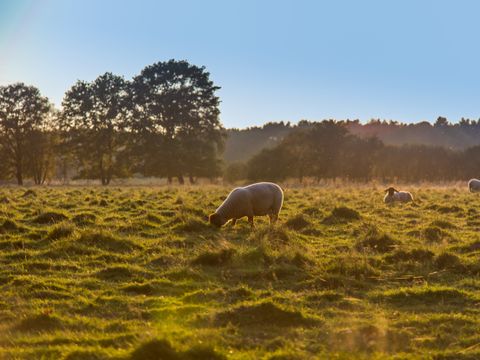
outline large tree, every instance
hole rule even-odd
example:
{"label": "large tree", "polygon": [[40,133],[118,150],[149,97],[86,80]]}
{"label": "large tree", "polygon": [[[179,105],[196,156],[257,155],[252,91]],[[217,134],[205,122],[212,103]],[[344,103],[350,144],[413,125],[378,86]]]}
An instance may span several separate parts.
{"label": "large tree", "polygon": [[60,130],[65,138],[68,148],[72,151],[80,165],[80,176],[87,178],[95,178],[100,179],[103,185],[108,185],[114,175],[120,175],[122,171],[120,152],[124,149],[123,132],[126,117],[125,117],[128,99],[127,84],[123,77],[107,72],[92,82],[78,81],[66,92],[62,104],[63,111],[59,120]]}
{"label": "large tree", "polygon": [[48,127],[47,124],[52,107],[47,98],[42,96],[37,88],[32,86],[28,86],[22,83],[18,83],[5,86],[0,86],[0,136],[2,152],[3,157],[9,169],[13,170],[18,184],[23,185],[24,177],[27,165],[30,159],[35,156],[37,151],[46,144],[40,142],[39,137],[34,135]]}
{"label": "large tree", "polygon": [[218,153],[223,150],[224,132],[219,120],[219,99],[214,93],[220,88],[214,85],[204,67],[193,66],[186,61],[171,60],[166,62],[158,62],[143,69],[141,73],[134,78],[131,89],[132,99],[132,120],[130,129],[136,134],[137,144],[141,150],[136,154],[141,154],[143,168],[149,170],[149,175],[166,176],[170,182],[175,175],[182,184],[184,175],[189,175],[192,182],[195,176],[210,176],[218,174],[220,170],[218,158]]}

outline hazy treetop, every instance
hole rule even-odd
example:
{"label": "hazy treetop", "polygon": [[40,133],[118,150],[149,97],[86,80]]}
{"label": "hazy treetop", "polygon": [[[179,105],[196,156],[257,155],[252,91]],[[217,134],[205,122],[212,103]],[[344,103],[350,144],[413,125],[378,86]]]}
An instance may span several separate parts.
{"label": "hazy treetop", "polygon": [[175,58],[206,67],[215,83],[222,87],[220,92],[222,120],[226,127],[243,127],[257,125],[270,121],[331,118],[368,120],[372,117],[406,122],[427,120],[433,122],[440,115],[457,122],[461,117],[479,118],[478,101],[480,77],[477,62],[479,56],[477,16],[480,10],[480,3],[472,0],[454,1],[413,0],[399,1],[313,1],[258,1],[188,0],[184,1],[48,0],[2,0],[0,7],[0,85],[18,82],[35,85],[58,106],[66,89],[78,79],[92,81],[97,75],[110,71],[130,79],[146,64]]}

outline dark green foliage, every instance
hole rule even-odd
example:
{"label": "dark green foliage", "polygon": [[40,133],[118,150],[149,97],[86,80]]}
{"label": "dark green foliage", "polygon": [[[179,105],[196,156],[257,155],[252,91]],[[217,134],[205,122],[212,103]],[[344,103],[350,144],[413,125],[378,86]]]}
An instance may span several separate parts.
{"label": "dark green foliage", "polygon": [[110,251],[121,252],[128,252],[140,248],[140,246],[127,239],[120,239],[113,236],[107,233],[103,232],[97,232],[87,231],[82,233],[77,241],[80,244],[105,250]]}
{"label": "dark green foliage", "polygon": [[126,286],[123,289],[125,292],[137,294],[148,295],[153,295],[155,291],[155,287],[148,283],[144,283],[146,284],[134,284]]}
{"label": "dark green foliage", "polygon": [[17,83],[0,87],[0,134],[0,155],[2,159],[2,168],[7,174],[16,178],[18,185],[23,185],[25,175],[33,175],[37,184],[43,183],[46,176],[45,159],[42,155],[47,151],[43,142],[38,140],[43,136],[42,129],[48,125],[48,116],[52,111],[52,107],[47,98],[42,96],[37,88],[33,86],[28,86],[22,83]]}
{"label": "dark green foliage", "polygon": [[183,353],[183,359],[188,360],[226,360],[227,357],[219,353],[212,348],[208,346],[197,346],[190,349]]}
{"label": "dark green foliage", "polygon": [[434,262],[437,268],[442,269],[458,269],[462,267],[462,264],[460,258],[456,255],[451,253],[445,252],[436,257]]}
{"label": "dark green foliage", "polygon": [[358,211],[355,210],[348,207],[342,206],[340,207],[335,207],[332,211],[330,215],[325,218],[324,217],[323,223],[328,224],[344,223],[356,220],[359,220],[361,217]]}
{"label": "dark green foliage", "polygon": [[6,232],[18,230],[19,228],[15,221],[8,219],[6,219],[0,227],[0,233],[2,232]]}
{"label": "dark green foliage", "polygon": [[450,222],[445,220],[436,220],[431,223],[432,228],[433,227],[437,227],[443,229],[454,229],[457,227]]}
{"label": "dark green foliage", "polygon": [[141,169],[145,175],[166,176],[170,183],[173,177],[177,177],[180,184],[184,184],[184,175],[189,176],[190,182],[194,183],[197,176],[214,177],[220,173],[218,155],[223,147],[224,134],[219,118],[219,99],[215,93],[220,88],[214,85],[204,67],[198,67],[185,61],[172,60],[164,62],[158,62],[146,67],[133,79],[130,89],[133,116],[130,125],[136,137],[132,151],[133,156],[140,159]]}
{"label": "dark green foliage", "polygon": [[429,250],[423,249],[413,249],[409,251],[402,250],[398,250],[391,254],[386,256],[385,259],[390,262],[395,263],[401,261],[415,261],[424,263],[432,260],[435,254]]}
{"label": "dark green foliage", "polygon": [[176,227],[177,230],[183,232],[193,232],[209,230],[212,229],[206,221],[202,221],[195,219],[188,219],[188,220],[182,223]]}
{"label": "dark green foliage", "polygon": [[89,225],[94,223],[96,219],[96,217],[94,214],[88,213],[81,213],[72,217],[72,220],[75,224],[83,226],[85,225]]}
{"label": "dark green foliage", "polygon": [[310,225],[310,222],[307,220],[305,218],[302,214],[299,214],[287,220],[285,224],[288,228],[295,230],[300,230]]}
{"label": "dark green foliage", "polygon": [[47,235],[47,238],[51,240],[55,240],[66,237],[70,236],[74,231],[75,230],[73,226],[69,224],[59,224],[51,229]]}
{"label": "dark green foliage", "polygon": [[23,198],[30,197],[35,197],[37,196],[37,192],[36,194],[35,190],[29,189],[27,190],[23,193],[21,197]]}
{"label": "dark green foliage", "polygon": [[125,170],[123,162],[126,158],[124,149],[125,143],[125,137],[121,133],[126,124],[126,114],[129,102],[127,95],[127,84],[123,78],[108,72],[90,82],[78,81],[66,92],[62,102],[62,114],[59,118],[59,127],[63,134],[61,147],[80,164],[80,177],[101,179],[102,185],[108,185],[114,176],[121,176]]}
{"label": "dark green foliage", "polygon": [[403,288],[390,291],[380,296],[380,298],[394,303],[398,305],[412,306],[419,305],[428,305],[432,306],[437,305],[466,305],[472,302],[473,300],[469,294],[463,291],[452,288],[444,287],[415,287],[413,288]]}
{"label": "dark green foliage", "polygon": [[213,251],[209,251],[199,254],[191,263],[197,265],[214,266],[220,266],[225,264],[229,262],[232,258],[236,252],[234,249],[220,249],[222,250],[211,252]]}
{"label": "dark green foliage", "polygon": [[130,357],[131,360],[181,360],[180,354],[175,350],[173,348],[168,341],[164,340],[152,340],[148,342],[143,344],[133,351]]}
{"label": "dark green foliage", "polygon": [[394,248],[397,242],[388,235],[380,232],[374,226],[368,230],[363,239],[357,242],[356,247],[359,250],[365,250],[367,249],[378,252],[383,253],[390,251]]}
{"label": "dark green foliage", "polygon": [[78,350],[70,353],[62,360],[104,360],[109,359],[109,357],[106,353],[98,351],[86,351]]}
{"label": "dark green foliage", "polygon": [[210,347],[206,346],[197,346],[183,352],[175,350],[167,340],[152,340],[141,345],[130,355],[129,359],[134,360],[224,360],[228,359],[224,355],[220,354]]}
{"label": "dark green foliage", "polygon": [[33,219],[32,222],[38,224],[51,224],[60,222],[68,219],[66,215],[62,213],[51,211],[47,212],[45,212],[40,214]]}
{"label": "dark green foliage", "polygon": [[131,278],[135,275],[135,272],[130,269],[129,267],[125,266],[112,266],[99,271],[96,275],[99,278],[103,280],[116,281],[123,281],[127,280]]}
{"label": "dark green foliage", "polygon": [[53,315],[45,314],[39,314],[35,316],[28,317],[22,320],[15,326],[15,330],[26,332],[35,332],[52,331],[60,329],[63,327],[63,322],[57,317]]}
{"label": "dark green foliage", "polygon": [[427,242],[431,242],[433,243],[441,241],[444,237],[444,233],[439,227],[431,226],[424,229],[423,233],[425,238]]}
{"label": "dark green foliage", "polygon": [[437,209],[438,212],[443,214],[456,213],[463,212],[463,210],[461,207],[453,205],[454,206],[442,206]]}
{"label": "dark green foliage", "polygon": [[317,323],[317,320],[306,317],[300,312],[285,309],[272,302],[263,302],[259,304],[249,305],[242,305],[231,310],[218,313],[215,319],[217,325],[224,326],[230,323],[240,326],[247,326],[255,324],[257,326],[278,326],[283,327],[312,326]]}

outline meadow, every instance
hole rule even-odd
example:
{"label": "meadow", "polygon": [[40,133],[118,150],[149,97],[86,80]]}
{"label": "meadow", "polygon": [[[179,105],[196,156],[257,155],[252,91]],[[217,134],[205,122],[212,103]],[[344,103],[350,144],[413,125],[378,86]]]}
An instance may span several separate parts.
{"label": "meadow", "polygon": [[0,359],[191,359],[480,359],[480,197],[461,187],[437,187],[432,185],[413,188],[415,203],[390,206],[383,204],[383,187],[372,185],[357,188],[350,186],[335,187],[287,188],[279,223],[271,229],[266,218],[256,218],[256,228],[251,230],[245,218],[232,228],[215,229],[207,224],[207,218],[227,195],[230,188],[217,186],[179,187],[74,187],[2,188],[0,194]]}

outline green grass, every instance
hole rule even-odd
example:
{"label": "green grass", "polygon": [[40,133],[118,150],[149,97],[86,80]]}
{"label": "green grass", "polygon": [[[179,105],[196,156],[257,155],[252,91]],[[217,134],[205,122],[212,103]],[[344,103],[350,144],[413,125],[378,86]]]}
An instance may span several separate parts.
{"label": "green grass", "polygon": [[468,193],[465,189],[430,187],[412,189],[416,200],[410,204],[387,206],[382,203],[383,187],[288,188],[278,224],[271,229],[266,218],[256,218],[256,229],[251,230],[246,220],[240,220],[235,228],[225,227],[219,230],[207,224],[208,214],[214,211],[230,189],[211,186],[189,187],[33,188],[3,188],[0,197],[8,199],[0,204],[0,359],[314,359],[480,359],[480,222],[479,218],[480,196]]}

